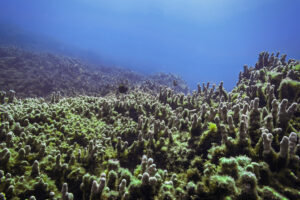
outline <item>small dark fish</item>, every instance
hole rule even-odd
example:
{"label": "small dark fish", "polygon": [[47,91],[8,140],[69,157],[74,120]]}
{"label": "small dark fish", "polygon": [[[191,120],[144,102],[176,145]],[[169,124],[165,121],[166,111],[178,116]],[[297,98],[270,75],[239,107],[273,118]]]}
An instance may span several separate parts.
{"label": "small dark fish", "polygon": [[121,93],[126,93],[128,91],[128,87],[126,85],[122,84],[120,84],[118,88],[118,91]]}
{"label": "small dark fish", "polygon": [[173,85],[174,87],[178,86],[178,84],[176,80],[173,80]]}

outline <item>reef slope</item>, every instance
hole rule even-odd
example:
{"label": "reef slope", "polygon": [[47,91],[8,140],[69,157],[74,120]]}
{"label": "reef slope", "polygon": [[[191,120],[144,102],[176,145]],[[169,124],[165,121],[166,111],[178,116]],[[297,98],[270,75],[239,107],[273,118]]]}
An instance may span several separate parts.
{"label": "reef slope", "polygon": [[225,90],[222,82],[217,86],[208,84],[198,85],[198,90],[189,95],[175,93],[172,89],[163,86],[157,94],[151,90],[143,90],[139,87],[122,94],[110,94],[103,97],[82,96],[70,97],[63,97],[56,93],[49,102],[42,98],[17,99],[14,92],[1,93],[0,158],[0,190],[7,199],[61,199],[65,200],[76,199],[90,200],[103,199],[127,199],[131,200],[144,199],[179,199],[183,200],[198,199],[239,199],[243,200],[260,199],[270,200],[283,199],[300,199],[300,133],[300,99],[299,95],[300,67],[299,62],[294,60],[284,61],[286,57],[262,52],[255,67],[244,66],[244,70],[239,75],[237,86],[230,93]]}

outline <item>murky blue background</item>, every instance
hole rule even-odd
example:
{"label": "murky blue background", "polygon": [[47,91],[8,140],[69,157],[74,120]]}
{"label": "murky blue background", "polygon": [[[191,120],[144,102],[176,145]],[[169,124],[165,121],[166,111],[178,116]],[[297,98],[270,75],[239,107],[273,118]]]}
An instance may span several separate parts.
{"label": "murky blue background", "polygon": [[299,15],[300,1],[294,0],[198,0],[90,0],[0,0],[0,22],[10,24],[28,32],[58,41],[65,45],[88,50],[98,55],[103,63],[128,67],[144,72],[171,72],[181,75],[191,87],[195,87],[197,82],[205,82],[209,81],[219,83],[222,79],[227,90],[232,89],[244,64],[254,65],[257,59],[257,55],[262,51],[278,51],[288,54],[288,58],[300,59],[300,19]]}

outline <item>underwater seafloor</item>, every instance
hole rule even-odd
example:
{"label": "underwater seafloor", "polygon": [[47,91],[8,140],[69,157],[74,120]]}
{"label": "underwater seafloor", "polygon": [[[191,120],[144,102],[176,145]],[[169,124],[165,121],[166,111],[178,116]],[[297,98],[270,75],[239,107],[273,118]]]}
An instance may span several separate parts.
{"label": "underwater seafloor", "polygon": [[[300,199],[300,62],[292,59],[286,61],[286,55],[261,53],[254,67],[244,66],[243,72],[239,73],[239,81],[232,91],[228,92],[224,89],[222,82],[218,85],[203,84],[190,94],[185,94],[187,89],[183,81],[171,75],[160,75],[148,78],[124,71],[111,71],[107,68],[97,72],[84,68],[77,60],[46,54],[36,54],[13,48],[0,49],[1,85],[0,102],[1,106],[0,147],[0,199],[33,199],[94,200],[149,200],[153,199],[162,200],[201,200],[224,199],[255,200]],[[119,79],[128,81],[120,83]]]}

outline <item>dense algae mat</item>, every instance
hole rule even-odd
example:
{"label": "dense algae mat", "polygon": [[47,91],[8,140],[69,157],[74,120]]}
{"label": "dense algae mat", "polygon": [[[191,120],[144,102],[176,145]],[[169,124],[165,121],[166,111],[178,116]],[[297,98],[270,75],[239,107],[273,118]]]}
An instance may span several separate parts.
{"label": "dense algae mat", "polygon": [[230,92],[226,92],[221,83],[218,87],[204,84],[190,95],[178,94],[167,88],[162,88],[158,94],[150,94],[136,89],[124,94],[101,97],[82,96],[63,98],[58,95],[53,96],[52,101],[48,102],[41,98],[17,100],[12,91],[1,95],[0,164],[0,190],[7,199],[92,199],[205,199],[273,199],[300,199],[300,139],[300,96],[300,63],[291,59],[286,63],[285,58],[261,53],[255,67],[244,67],[244,71],[240,73],[238,85]]}

